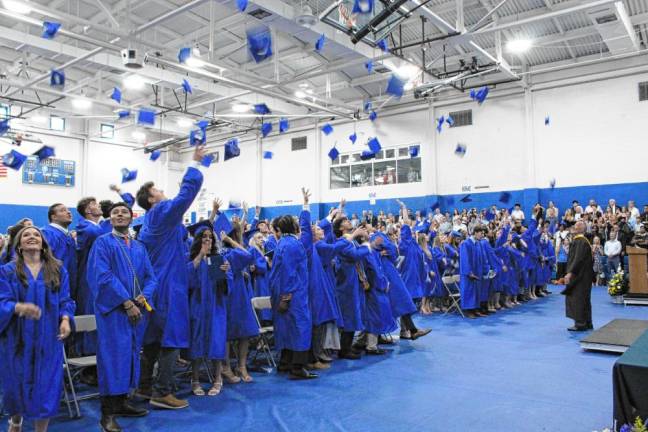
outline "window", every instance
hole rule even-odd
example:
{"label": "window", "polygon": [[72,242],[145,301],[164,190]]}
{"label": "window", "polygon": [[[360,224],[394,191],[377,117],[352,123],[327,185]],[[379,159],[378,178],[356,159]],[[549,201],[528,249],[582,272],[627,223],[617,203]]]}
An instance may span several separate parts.
{"label": "window", "polygon": [[397,183],[396,166],[396,161],[391,161],[387,162],[379,162],[374,164],[374,183],[376,186],[381,185],[393,184]]}
{"label": "window", "polygon": [[450,112],[448,116],[453,118],[454,122],[450,127],[456,127],[467,126],[472,125],[472,110],[462,110],[464,111]]}
{"label": "window", "polygon": [[361,187],[374,185],[373,184],[372,163],[364,163],[366,164],[351,165],[351,187]]}
{"label": "window", "polygon": [[398,156],[400,157],[404,157],[409,156],[409,147],[403,147],[398,149]]}
{"label": "window", "polygon": [[413,158],[411,159],[402,159],[397,161],[398,183],[404,183],[421,182],[421,158]]}
{"label": "window", "polygon": [[65,123],[65,118],[60,117],[51,115],[50,118],[49,128],[50,130],[61,131],[65,131],[66,121]]}
{"label": "window", "polygon": [[5,120],[3,119],[8,119],[10,116],[10,107],[11,106],[2,104],[1,106],[0,104],[0,119]]}
{"label": "window", "polygon": [[330,189],[350,188],[350,166],[344,166],[342,167],[332,167],[330,170]]}
{"label": "window", "polygon": [[110,139],[114,138],[114,125],[110,124],[106,124],[102,123],[100,127],[100,134],[101,138],[105,138]]}

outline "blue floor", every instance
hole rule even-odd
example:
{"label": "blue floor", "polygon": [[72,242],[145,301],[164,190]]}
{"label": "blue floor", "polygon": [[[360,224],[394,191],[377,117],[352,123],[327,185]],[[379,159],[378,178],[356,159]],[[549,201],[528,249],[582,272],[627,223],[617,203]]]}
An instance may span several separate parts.
{"label": "blue floor", "polygon": [[[612,426],[612,365],[618,357],[614,355],[583,352],[578,343],[583,334],[573,334],[565,330],[571,323],[564,315],[564,300],[556,286],[551,296],[487,318],[473,320],[437,315],[417,318],[418,325],[432,327],[433,333],[415,342],[403,341],[388,356],[364,358],[360,361],[338,361],[316,381],[292,382],[282,376],[254,374],[255,383],[227,385],[218,397],[190,397],[190,408],[179,411],[155,411],[145,418],[119,420],[127,431],[271,431],[309,432],[314,431],[509,431],[593,431]],[[599,327],[616,318],[648,319],[648,308],[613,305],[604,288],[596,287],[593,294],[594,326]],[[84,401],[82,405],[83,419],[71,420],[62,415],[53,421],[50,431],[98,431],[99,406],[97,401]]]}

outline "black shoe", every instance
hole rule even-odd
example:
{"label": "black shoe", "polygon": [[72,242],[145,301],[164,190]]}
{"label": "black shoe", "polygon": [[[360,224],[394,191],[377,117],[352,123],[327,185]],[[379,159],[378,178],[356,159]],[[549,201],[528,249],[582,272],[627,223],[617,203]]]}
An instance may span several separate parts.
{"label": "black shoe", "polygon": [[311,372],[304,368],[299,368],[301,369],[292,369],[290,373],[289,378],[295,380],[309,379],[313,379],[318,378],[318,375]]}
{"label": "black shoe", "polygon": [[119,417],[142,417],[148,415],[149,411],[145,409],[135,407],[124,401],[125,402],[114,411],[113,415]]}
{"label": "black shoe", "polygon": [[384,337],[381,334],[378,339],[378,344],[385,345],[393,345],[394,343],[393,339],[388,339]]}
{"label": "black shoe", "polygon": [[569,328],[566,330],[573,332],[578,332],[587,331],[589,327],[585,326],[573,326]]}
{"label": "black shoe", "polygon": [[414,333],[412,335],[412,340],[415,340],[428,334],[431,332],[431,329],[419,329]]}
{"label": "black shoe", "polygon": [[365,352],[368,355],[383,355],[387,353],[387,351],[379,348],[375,348],[377,349],[366,349]]}
{"label": "black shoe", "polygon": [[103,432],[122,432],[122,428],[116,421],[114,415],[102,415],[100,422],[101,427]]}
{"label": "black shoe", "polygon": [[538,291],[540,292],[536,293],[536,296],[541,297],[545,297],[548,295],[546,294],[542,291]]}
{"label": "black shoe", "polygon": [[338,354],[338,358],[340,359],[357,360],[361,358],[361,354],[351,350],[352,351],[340,351]]}
{"label": "black shoe", "polygon": [[352,350],[360,353],[366,350],[366,344],[353,344],[352,346]]}
{"label": "black shoe", "polygon": [[291,368],[291,366],[287,364],[279,364],[277,368],[277,371],[280,372],[290,372]]}

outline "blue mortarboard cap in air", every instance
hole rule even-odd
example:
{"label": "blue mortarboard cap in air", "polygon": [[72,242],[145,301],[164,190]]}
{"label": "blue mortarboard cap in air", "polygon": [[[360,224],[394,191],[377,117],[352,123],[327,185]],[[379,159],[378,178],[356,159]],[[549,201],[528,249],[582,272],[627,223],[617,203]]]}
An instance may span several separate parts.
{"label": "blue mortarboard cap in air", "polygon": [[376,120],[377,118],[377,113],[375,111],[371,111],[370,115],[369,113],[369,118],[372,122]]}
{"label": "blue mortarboard cap in air", "polygon": [[357,139],[357,135],[355,132],[353,133],[349,136],[349,140],[353,143],[351,144],[355,144],[355,143]]}
{"label": "blue mortarboard cap in air", "polygon": [[365,63],[365,68],[367,69],[368,73],[371,73],[373,70],[373,62],[374,61],[370,60],[366,62]]}
{"label": "blue mortarboard cap in air", "polygon": [[437,119],[437,124],[436,129],[439,134],[442,130],[443,125],[445,121],[445,117],[443,116],[442,116]]}
{"label": "blue mortarboard cap in air", "polygon": [[289,120],[286,118],[281,118],[279,122],[279,132],[282,133],[287,132],[289,129]]}
{"label": "blue mortarboard cap in air", "polygon": [[325,44],[326,40],[326,36],[323,34],[321,34],[317,41],[316,40],[315,47],[316,51],[319,52],[322,50]]}
{"label": "blue mortarboard cap in air", "polygon": [[34,155],[38,157],[39,161],[55,156],[55,149],[52,147],[46,145],[44,146],[43,146],[32,155]]}
{"label": "blue mortarboard cap in air", "polygon": [[185,93],[191,94],[192,92],[192,88],[189,82],[185,79],[183,79],[182,86],[183,89]]}
{"label": "blue mortarboard cap in air", "polygon": [[367,144],[370,150],[374,153],[378,153],[381,149],[382,148],[377,138],[375,137],[374,137],[370,139]]}
{"label": "blue mortarboard cap in air", "polygon": [[432,212],[433,211],[434,211],[439,208],[440,208],[440,205],[438,201],[437,201],[431,205]]}
{"label": "blue mortarboard cap in air", "polygon": [[110,97],[112,99],[118,103],[121,103],[122,98],[122,94],[120,89],[118,87],[115,87],[114,86],[113,91]]}
{"label": "blue mortarboard cap in air", "polygon": [[430,224],[427,220],[419,224],[417,224],[414,228],[414,232],[420,232],[427,233],[429,232]]}
{"label": "blue mortarboard cap in air", "polygon": [[446,122],[450,127],[454,126],[454,120],[452,116],[448,115],[447,119],[446,117]]}
{"label": "blue mortarboard cap in air", "polygon": [[178,59],[179,63],[184,64],[185,64],[187,60],[191,57],[192,53],[192,48],[190,47],[184,47],[179,50],[178,55]]}
{"label": "blue mortarboard cap in air", "polygon": [[136,179],[137,177],[137,170],[130,171],[129,169],[125,168],[124,167],[121,171],[122,175],[122,183],[124,183],[132,181]]}
{"label": "blue mortarboard cap in air", "polygon": [[53,39],[59,30],[62,24],[55,22],[44,21],[43,24],[43,28],[42,37],[46,39]]}
{"label": "blue mortarboard cap in air", "polygon": [[508,192],[503,192],[500,194],[499,201],[506,204],[510,202],[512,194]]}
{"label": "blue mortarboard cap in air", "polygon": [[214,229],[212,223],[208,220],[203,220],[194,224],[187,226],[187,230],[192,237],[196,237],[197,236],[201,233],[206,230],[212,230]]}
{"label": "blue mortarboard cap in air", "polygon": [[5,134],[9,131],[10,128],[9,123],[9,119],[3,119],[5,120],[0,120],[0,136],[4,135]]}
{"label": "blue mortarboard cap in air", "polygon": [[550,117],[548,116],[546,116],[544,120],[544,122],[545,126],[551,125],[550,124]]}
{"label": "blue mortarboard cap in air", "polygon": [[215,158],[216,157],[212,154],[207,154],[202,158],[200,164],[208,168],[214,160]]}
{"label": "blue mortarboard cap in air", "polygon": [[65,75],[63,71],[56,70],[52,69],[50,75],[50,86],[64,86],[65,84]]}
{"label": "blue mortarboard cap in air", "polygon": [[28,157],[20,153],[15,150],[11,150],[8,154],[3,155],[2,160],[3,164],[8,167],[15,170],[19,170],[27,158]]}
{"label": "blue mortarboard cap in air", "polygon": [[450,196],[451,197],[446,198],[446,202],[448,205],[452,205],[456,202],[455,201],[454,197]]}
{"label": "blue mortarboard cap in air", "polygon": [[388,46],[387,40],[383,38],[384,39],[380,39],[376,44],[383,52],[388,52],[389,49]]}
{"label": "blue mortarboard cap in air", "polygon": [[363,150],[360,156],[361,160],[367,160],[375,158],[376,154],[370,150]]}
{"label": "blue mortarboard cap in air", "polygon": [[261,104],[255,104],[254,107],[254,113],[262,115],[266,115],[271,113],[271,111],[268,106],[264,103],[259,103]]}
{"label": "blue mortarboard cap in air", "polygon": [[469,194],[465,196],[459,200],[464,203],[472,202],[472,199],[470,194]]}
{"label": "blue mortarboard cap in air", "polygon": [[409,150],[410,157],[413,158],[417,157],[419,155],[420,147],[418,146],[411,146]]}
{"label": "blue mortarboard cap in air", "polygon": [[367,14],[372,12],[374,4],[374,0],[354,0],[353,9],[352,8],[352,13]]}
{"label": "blue mortarboard cap in air", "polygon": [[262,26],[246,30],[247,35],[248,49],[256,63],[259,63],[272,56],[272,37],[269,28],[265,26]]}
{"label": "blue mortarboard cap in air", "polygon": [[489,87],[485,86],[479,89],[480,90],[471,89],[470,94],[471,99],[477,101],[480,105],[485,101],[487,97],[489,92]]}
{"label": "blue mortarboard cap in air", "polygon": [[464,144],[458,143],[455,149],[455,155],[461,157],[465,156],[467,149],[466,145]]}
{"label": "blue mortarboard cap in air", "polygon": [[138,118],[137,120],[138,124],[147,125],[155,125],[155,118],[156,114],[155,111],[149,109],[143,108],[141,108],[138,113]]}
{"label": "blue mortarboard cap in air", "polygon": [[267,137],[273,129],[272,123],[270,122],[263,122],[261,126],[262,137]]}
{"label": "blue mortarboard cap in air", "polygon": [[130,116],[131,113],[130,110],[121,110],[123,111],[119,111],[118,114],[119,119],[122,119]]}
{"label": "blue mortarboard cap in air", "polygon": [[209,121],[205,120],[200,120],[202,121],[198,121],[196,124],[197,127],[204,131],[209,125]]}
{"label": "blue mortarboard cap in air", "polygon": [[328,123],[327,123],[323,126],[322,126],[321,130],[324,134],[328,136],[329,135],[333,132],[333,127]]}
{"label": "blue mortarboard cap in air", "polygon": [[405,80],[393,73],[390,78],[385,92],[397,98],[401,98],[404,93]]}
{"label": "blue mortarboard cap in air", "polygon": [[216,235],[220,240],[221,232],[225,232],[227,235],[231,232],[233,228],[230,221],[224,213],[220,213],[216,219],[214,223],[214,230]]}
{"label": "blue mortarboard cap in air", "polygon": [[233,158],[238,157],[240,154],[240,149],[238,145],[238,139],[236,138],[232,138],[227,141],[225,145],[225,149],[224,160],[226,161]]}
{"label": "blue mortarboard cap in air", "polygon": [[156,161],[161,155],[161,150],[155,150],[151,152],[150,156],[150,160],[152,161]]}
{"label": "blue mortarboard cap in air", "polygon": [[273,152],[269,151],[264,151],[263,154],[263,158],[266,159],[272,159],[273,157]]}
{"label": "blue mortarboard cap in air", "polygon": [[366,103],[365,101],[363,108],[364,112],[368,112],[371,111],[372,107],[372,103],[371,101],[367,101]]}
{"label": "blue mortarboard cap in air", "polygon": [[248,0],[236,0],[237,7],[240,12],[244,12],[246,9],[248,4]]}
{"label": "blue mortarboard cap in air", "polygon": [[336,147],[334,147],[328,152],[328,156],[332,161],[336,159],[339,155],[340,154]]}
{"label": "blue mortarboard cap in air", "polygon": [[199,122],[197,125],[199,126],[199,129],[194,129],[190,131],[189,139],[189,143],[191,146],[196,145],[202,145],[206,144],[207,133],[206,132],[206,126]]}

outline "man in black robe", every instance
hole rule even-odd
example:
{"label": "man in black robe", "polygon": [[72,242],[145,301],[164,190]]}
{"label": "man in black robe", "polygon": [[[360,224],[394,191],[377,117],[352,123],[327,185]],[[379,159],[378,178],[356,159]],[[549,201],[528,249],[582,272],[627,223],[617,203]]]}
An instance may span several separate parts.
{"label": "man in black robe", "polygon": [[572,228],[573,239],[570,245],[565,278],[566,287],[562,293],[566,296],[566,316],[574,320],[576,325],[567,329],[570,331],[584,331],[593,329],[591,306],[591,292],[593,277],[593,258],[591,245],[584,235],[585,229],[585,225],[582,221],[578,221]]}

